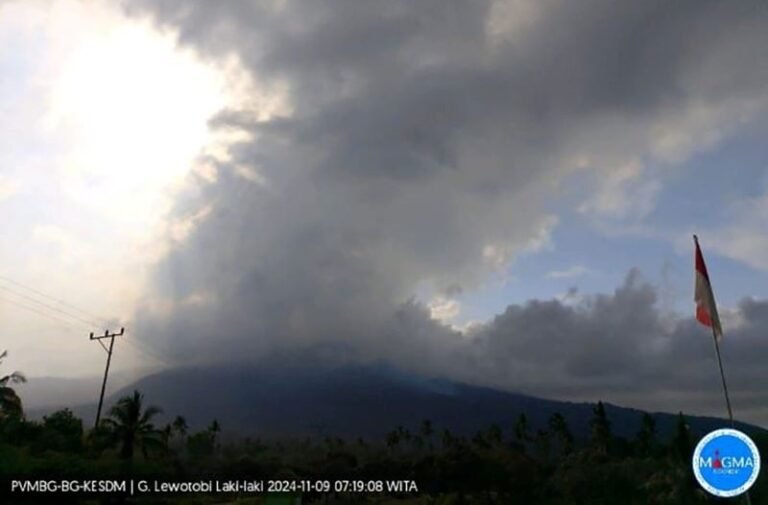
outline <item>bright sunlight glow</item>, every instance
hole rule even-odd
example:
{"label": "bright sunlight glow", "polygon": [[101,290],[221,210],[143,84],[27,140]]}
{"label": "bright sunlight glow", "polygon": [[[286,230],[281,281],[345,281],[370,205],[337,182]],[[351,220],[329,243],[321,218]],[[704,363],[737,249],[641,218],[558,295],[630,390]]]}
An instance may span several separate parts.
{"label": "bright sunlight glow", "polygon": [[[135,307],[146,291],[145,280],[153,265],[175,241],[183,240],[205,213],[174,219],[172,208],[192,169],[201,171],[200,154],[226,154],[230,139],[209,130],[208,119],[225,107],[237,107],[250,82],[235,62],[210,63],[202,61],[193,51],[179,47],[173,33],[162,33],[150,21],[126,16],[118,2],[95,0],[13,0],[0,3],[0,146],[0,238],[0,273],[131,328]],[[5,344],[19,354],[18,365],[33,375],[56,373],[97,373],[100,350],[81,338],[94,328],[50,318],[22,306],[30,300],[4,290],[0,295],[0,333],[13,336]],[[126,352],[115,362],[116,369],[145,366],[150,356]],[[54,359],[42,360],[34,349],[57,348]],[[203,173],[210,181],[216,178],[215,168]]]}
{"label": "bright sunlight glow", "polygon": [[208,139],[207,119],[225,105],[224,84],[220,74],[196,60],[193,55],[178,50],[172,37],[158,33],[146,24],[107,24],[78,33],[69,56],[62,62],[50,100],[50,114],[46,119],[47,128],[63,134],[69,147],[59,168],[63,171],[65,191],[78,203],[105,211],[124,228],[134,231],[151,229],[156,219],[168,210],[169,192],[187,173]]}

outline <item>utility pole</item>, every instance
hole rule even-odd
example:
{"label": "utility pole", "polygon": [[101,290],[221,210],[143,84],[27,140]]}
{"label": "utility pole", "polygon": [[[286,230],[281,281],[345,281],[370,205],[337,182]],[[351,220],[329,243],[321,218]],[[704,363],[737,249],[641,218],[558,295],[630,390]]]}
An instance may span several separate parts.
{"label": "utility pole", "polygon": [[[103,402],[103,401],[108,375],[113,349],[115,337],[124,335],[125,329],[121,328],[120,332],[111,334],[106,329],[104,335],[95,337],[93,332],[90,333],[90,340],[97,340],[107,353],[107,358],[104,376],[102,384],[95,424],[95,428],[98,428]],[[108,348],[100,341],[107,338],[110,338],[110,343]]]}

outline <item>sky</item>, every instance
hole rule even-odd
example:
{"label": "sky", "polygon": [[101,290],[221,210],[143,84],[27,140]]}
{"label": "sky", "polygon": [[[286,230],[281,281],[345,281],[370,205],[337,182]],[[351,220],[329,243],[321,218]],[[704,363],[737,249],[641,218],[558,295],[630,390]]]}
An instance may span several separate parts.
{"label": "sky", "polygon": [[604,400],[640,408],[720,415],[723,411],[711,335],[693,320],[693,232],[699,235],[724,322],[723,352],[738,418],[768,425],[766,325],[768,321],[768,95],[768,7],[763,2],[510,0],[274,1],[128,0],[117,2],[64,0],[0,1],[0,329],[9,367],[34,376],[85,377],[101,374],[105,352],[87,335],[127,327],[112,362],[119,373],[191,364],[251,361],[278,351],[308,349],[348,361],[384,360],[421,373],[559,399]]}

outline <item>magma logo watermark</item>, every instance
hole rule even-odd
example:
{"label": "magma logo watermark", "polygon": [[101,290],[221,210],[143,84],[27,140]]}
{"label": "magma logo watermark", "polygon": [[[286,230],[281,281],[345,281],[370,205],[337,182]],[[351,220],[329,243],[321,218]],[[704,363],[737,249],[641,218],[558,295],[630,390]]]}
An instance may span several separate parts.
{"label": "magma logo watermark", "polygon": [[760,465],[760,457],[756,444],[745,434],[735,429],[720,429],[712,432],[701,439],[694,451],[692,464],[695,476],[700,485],[708,492],[719,497],[733,497],[745,493],[754,483],[759,475]]}

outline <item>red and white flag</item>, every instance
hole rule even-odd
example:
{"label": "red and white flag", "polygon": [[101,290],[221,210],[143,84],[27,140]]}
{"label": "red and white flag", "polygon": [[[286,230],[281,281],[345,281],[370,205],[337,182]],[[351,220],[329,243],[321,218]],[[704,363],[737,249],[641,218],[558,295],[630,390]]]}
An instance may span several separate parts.
{"label": "red and white flag", "polygon": [[696,319],[702,324],[712,328],[718,342],[722,336],[722,330],[713,292],[704,259],[696,236],[694,234],[695,248],[695,289],[694,300],[696,304]]}

